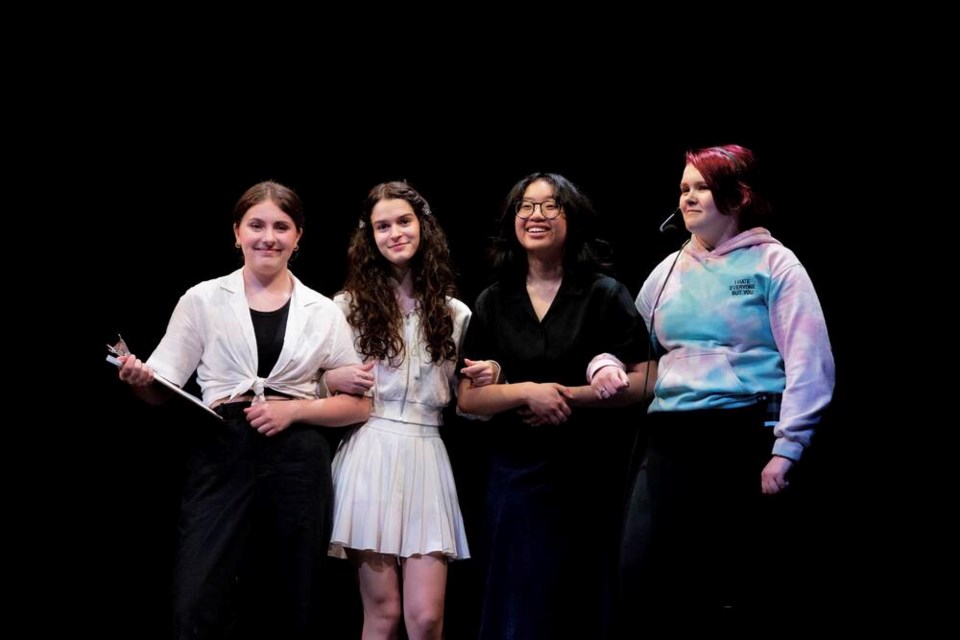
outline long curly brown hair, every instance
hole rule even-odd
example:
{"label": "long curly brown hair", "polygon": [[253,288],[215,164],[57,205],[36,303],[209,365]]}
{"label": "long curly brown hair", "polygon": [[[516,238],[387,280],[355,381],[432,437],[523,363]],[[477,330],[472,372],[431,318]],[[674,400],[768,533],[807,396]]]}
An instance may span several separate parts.
{"label": "long curly brown hair", "polygon": [[421,319],[421,335],[432,362],[456,359],[456,346],[453,340],[453,319],[446,300],[457,295],[446,237],[433,215],[426,200],[406,182],[393,181],[380,184],[372,188],[364,202],[360,224],[351,237],[348,253],[348,274],[344,289],[351,297],[348,321],[358,332],[355,348],[365,356],[378,359],[388,359],[395,364],[403,360],[405,352],[402,330],[403,317],[391,282],[392,274],[391,265],[377,248],[370,219],[374,206],[384,199],[403,199],[411,205],[419,221],[421,237],[418,251],[411,260],[411,271],[417,304],[416,309]]}

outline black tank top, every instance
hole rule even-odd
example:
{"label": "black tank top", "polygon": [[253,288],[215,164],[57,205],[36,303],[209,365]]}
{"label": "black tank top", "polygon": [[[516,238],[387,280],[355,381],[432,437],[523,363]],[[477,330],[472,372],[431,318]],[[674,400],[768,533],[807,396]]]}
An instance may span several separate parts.
{"label": "black tank top", "polygon": [[288,298],[287,303],[277,310],[266,312],[250,309],[257,344],[258,358],[258,377],[265,378],[269,375],[276,363],[283,347],[290,302]]}

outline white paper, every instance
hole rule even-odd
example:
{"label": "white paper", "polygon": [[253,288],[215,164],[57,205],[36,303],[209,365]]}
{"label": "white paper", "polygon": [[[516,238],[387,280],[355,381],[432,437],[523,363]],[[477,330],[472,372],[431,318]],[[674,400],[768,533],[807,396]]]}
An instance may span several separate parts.
{"label": "white paper", "polygon": [[[223,422],[223,418],[211,409],[195,396],[186,392],[176,385],[160,376],[154,372],[154,380],[178,394],[204,410],[215,417]],[[118,367],[120,366],[120,361],[115,357],[111,355],[107,355],[106,360],[110,363]]]}

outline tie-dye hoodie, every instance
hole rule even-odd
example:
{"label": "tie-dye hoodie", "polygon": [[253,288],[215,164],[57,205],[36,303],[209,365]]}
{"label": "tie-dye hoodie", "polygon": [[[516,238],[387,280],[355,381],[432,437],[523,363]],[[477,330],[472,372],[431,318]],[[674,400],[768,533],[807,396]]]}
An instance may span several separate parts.
{"label": "tie-dye hoodie", "polygon": [[[779,422],[774,428],[776,440],[772,453],[798,461],[823,411],[831,400],[834,384],[834,363],[821,306],[808,274],[793,253],[760,227],[742,232],[708,252],[695,237],[683,248],[670,276],[666,278],[677,254],[671,254],[655,268],[642,287],[635,304],[649,326],[654,315],[650,334],[660,358],[655,395],[650,412],[744,407],[755,402],[759,394],[782,393]],[[662,286],[662,295],[653,309]]]}

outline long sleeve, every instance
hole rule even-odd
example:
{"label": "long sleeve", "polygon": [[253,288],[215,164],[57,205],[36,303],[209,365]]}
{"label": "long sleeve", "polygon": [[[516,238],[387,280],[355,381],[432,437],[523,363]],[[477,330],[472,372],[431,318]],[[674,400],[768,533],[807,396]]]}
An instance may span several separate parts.
{"label": "long sleeve", "polygon": [[809,445],[814,426],[820,421],[821,414],[831,401],[835,380],[834,362],[821,305],[806,270],[799,264],[792,264],[781,273],[774,273],[770,304],[770,321],[775,341],[784,361],[786,382],[781,404],[780,419],[774,430],[777,439],[773,453],[796,460],[800,458],[803,448]]}

